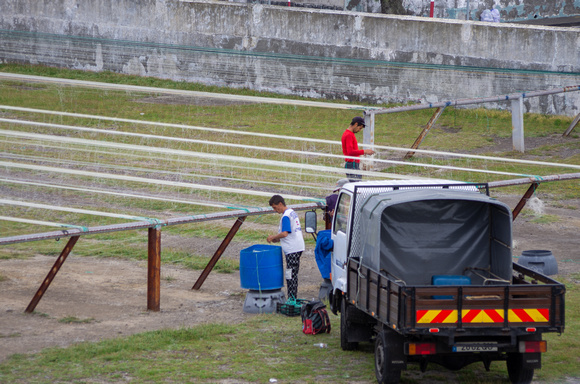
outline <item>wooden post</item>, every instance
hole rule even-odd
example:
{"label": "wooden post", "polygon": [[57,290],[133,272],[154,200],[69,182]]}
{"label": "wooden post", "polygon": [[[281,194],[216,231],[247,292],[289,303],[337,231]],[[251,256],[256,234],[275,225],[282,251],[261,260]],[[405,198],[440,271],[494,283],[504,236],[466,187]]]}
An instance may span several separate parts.
{"label": "wooden post", "polygon": [[[364,116],[365,124],[365,128],[363,131],[363,143],[366,149],[367,145],[370,149],[374,149],[375,139],[375,114],[365,111]],[[374,165],[373,161],[375,154],[370,156],[364,156],[361,160],[361,170],[372,170]]]}
{"label": "wooden post", "polygon": [[80,236],[74,236],[70,238],[65,247],[57,259],[33,298],[24,312],[28,313],[32,313],[58,272],[75,245]]}
{"label": "wooden post", "polygon": [[199,290],[207,277],[223,253],[245,220],[247,216],[240,216],[236,221],[222,242],[213,256],[192,288],[195,290]]}
{"label": "wooden post", "polygon": [[153,311],[160,311],[160,276],[161,254],[161,231],[159,227],[148,228],[148,275],[147,298],[147,309]]}
{"label": "wooden post", "polygon": [[513,150],[521,152],[525,152],[524,145],[524,133],[523,110],[523,98],[521,97],[516,99],[511,100],[512,126],[512,132]]}

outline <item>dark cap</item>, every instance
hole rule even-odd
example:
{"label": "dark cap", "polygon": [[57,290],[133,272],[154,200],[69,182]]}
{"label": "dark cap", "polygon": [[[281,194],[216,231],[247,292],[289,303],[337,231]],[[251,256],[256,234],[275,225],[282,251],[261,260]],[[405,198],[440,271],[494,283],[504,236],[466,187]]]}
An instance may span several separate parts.
{"label": "dark cap", "polygon": [[345,178],[344,178],[337,181],[335,189],[334,188],[333,192],[336,192],[340,190],[345,184],[350,182],[350,180]]}
{"label": "dark cap", "polygon": [[363,118],[358,116],[356,117],[354,117],[351,122],[351,125],[357,124],[357,123],[361,125],[365,126],[365,122]]}

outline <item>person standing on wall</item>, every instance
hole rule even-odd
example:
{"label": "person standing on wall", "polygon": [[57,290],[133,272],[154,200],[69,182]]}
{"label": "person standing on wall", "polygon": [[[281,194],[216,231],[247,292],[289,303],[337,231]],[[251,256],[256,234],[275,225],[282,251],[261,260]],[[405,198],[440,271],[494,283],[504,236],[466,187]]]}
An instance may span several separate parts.
{"label": "person standing on wall", "polygon": [[[344,132],[342,136],[342,148],[344,156],[354,157],[358,157],[362,155],[373,155],[375,152],[371,149],[359,149],[357,140],[355,134],[365,128],[365,123],[362,117],[357,116],[353,118],[350,125]],[[360,159],[345,158],[345,168],[349,169],[360,170]],[[347,171],[346,175],[350,182],[358,181],[362,179],[362,175],[358,174],[351,174]]]}
{"label": "person standing on wall", "polygon": [[301,225],[297,213],[292,209],[287,207],[283,197],[279,195],[274,195],[269,199],[269,204],[275,212],[282,214],[277,235],[268,236],[267,241],[270,243],[280,242],[283,251],[286,259],[286,267],[285,276],[287,284],[288,301],[296,301],[297,297],[298,283],[298,274],[301,254],[305,249],[305,245],[302,233]]}

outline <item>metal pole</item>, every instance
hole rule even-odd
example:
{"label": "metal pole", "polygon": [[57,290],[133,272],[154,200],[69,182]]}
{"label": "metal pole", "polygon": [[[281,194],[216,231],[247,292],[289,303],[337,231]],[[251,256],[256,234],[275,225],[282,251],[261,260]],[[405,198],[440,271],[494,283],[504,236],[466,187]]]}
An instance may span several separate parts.
{"label": "metal pole", "polygon": [[434,0],[431,0],[430,3],[430,17],[433,18],[434,16]]}
{"label": "metal pole", "polygon": [[560,181],[569,180],[580,179],[580,173],[569,173],[571,174],[552,175],[540,177],[532,177],[516,179],[507,180],[493,181],[488,183],[489,188],[496,188],[510,186],[520,185],[533,183],[544,182]]}
{"label": "metal pole", "polygon": [[148,229],[148,274],[147,297],[147,309],[153,311],[160,311],[160,278],[161,256],[161,229],[157,226]]}

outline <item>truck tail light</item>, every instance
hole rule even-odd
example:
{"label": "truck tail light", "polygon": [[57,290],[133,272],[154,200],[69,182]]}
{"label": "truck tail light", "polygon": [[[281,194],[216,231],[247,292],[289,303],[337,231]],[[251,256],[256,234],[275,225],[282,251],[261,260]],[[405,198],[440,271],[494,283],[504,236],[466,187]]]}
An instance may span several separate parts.
{"label": "truck tail light", "polygon": [[426,355],[435,354],[436,352],[436,345],[433,343],[409,343],[409,355]]}
{"label": "truck tail light", "polygon": [[519,344],[519,352],[522,353],[543,353],[547,352],[547,343],[544,339],[539,341],[520,341]]}

